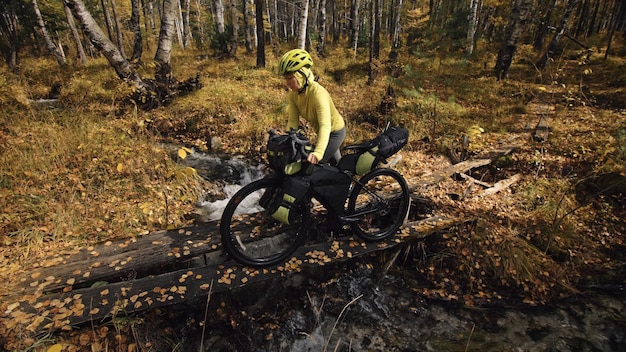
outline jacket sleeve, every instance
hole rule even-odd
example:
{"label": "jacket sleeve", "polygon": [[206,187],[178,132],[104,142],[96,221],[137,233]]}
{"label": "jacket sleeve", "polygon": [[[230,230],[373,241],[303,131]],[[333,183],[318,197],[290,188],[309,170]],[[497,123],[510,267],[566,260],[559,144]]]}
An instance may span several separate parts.
{"label": "jacket sleeve", "polygon": [[314,153],[318,160],[322,160],[326,150],[327,145],[328,145],[332,128],[331,114],[330,101],[331,101],[330,96],[326,90],[318,90],[316,95],[314,96],[315,102],[315,114],[317,118],[318,129],[316,143]]}
{"label": "jacket sleeve", "polygon": [[287,113],[288,111],[287,131],[288,131],[292,128],[296,130],[299,128],[299,118],[300,116],[298,108],[295,102],[291,93],[288,96],[288,104]]}

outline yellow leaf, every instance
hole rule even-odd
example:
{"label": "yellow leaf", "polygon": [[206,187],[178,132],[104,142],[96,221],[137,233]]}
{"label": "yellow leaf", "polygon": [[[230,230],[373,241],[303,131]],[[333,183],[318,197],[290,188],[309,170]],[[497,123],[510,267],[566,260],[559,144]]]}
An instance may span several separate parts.
{"label": "yellow leaf", "polygon": [[185,148],[180,148],[178,151],[178,155],[181,159],[185,159],[187,156],[187,150],[186,152]]}
{"label": "yellow leaf", "polygon": [[118,163],[117,166],[117,171],[121,173],[123,171],[124,167],[125,166],[121,163]]}
{"label": "yellow leaf", "polygon": [[61,352],[62,350],[62,345],[60,344],[56,344],[48,348],[47,352]]}

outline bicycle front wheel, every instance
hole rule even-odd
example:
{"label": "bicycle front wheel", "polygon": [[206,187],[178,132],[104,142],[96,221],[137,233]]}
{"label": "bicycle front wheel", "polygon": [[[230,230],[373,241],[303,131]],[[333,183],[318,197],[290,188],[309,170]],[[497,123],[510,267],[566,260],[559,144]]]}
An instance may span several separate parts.
{"label": "bicycle front wheel", "polygon": [[268,178],[255,181],[241,188],[230,200],[224,210],[220,223],[220,231],[223,247],[235,260],[243,264],[253,266],[268,266],[278,264],[282,262],[306,241],[305,224],[309,217],[308,209],[304,209],[302,216],[290,225],[284,224],[272,218],[271,214],[260,204],[261,198],[265,199],[274,192],[280,191],[281,180]]}
{"label": "bicycle front wheel", "polygon": [[391,169],[382,168],[371,171],[357,181],[349,197],[347,210],[350,217],[361,219],[350,224],[352,230],[360,237],[369,241],[377,241],[385,239],[396,232],[403,223],[408,211],[410,199],[408,185],[400,173]]}

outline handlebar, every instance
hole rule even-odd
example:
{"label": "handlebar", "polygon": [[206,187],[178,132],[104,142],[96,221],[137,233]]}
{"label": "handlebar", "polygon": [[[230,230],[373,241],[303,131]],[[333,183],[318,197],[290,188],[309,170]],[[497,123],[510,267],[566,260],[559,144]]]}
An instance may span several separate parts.
{"label": "handlebar", "polygon": [[[293,151],[295,155],[300,155],[302,156],[301,160],[306,160],[309,154],[313,151],[313,147],[310,142],[308,138],[292,127],[287,133],[294,142],[293,146],[294,150]],[[274,129],[270,129],[268,132],[270,135],[274,135],[279,134]]]}
{"label": "handlebar", "polygon": [[312,149],[307,149],[307,147],[312,147],[312,146],[308,138],[305,136],[299,133],[295,129],[291,128],[289,132],[288,132],[292,139],[293,139],[299,150],[298,150],[301,154],[305,160],[306,160],[308,156],[312,151]]}

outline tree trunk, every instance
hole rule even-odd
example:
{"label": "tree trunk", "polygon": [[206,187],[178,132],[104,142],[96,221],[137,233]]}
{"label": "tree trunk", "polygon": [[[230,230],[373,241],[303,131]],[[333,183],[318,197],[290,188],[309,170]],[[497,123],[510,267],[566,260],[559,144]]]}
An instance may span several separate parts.
{"label": "tree trunk", "polygon": [[131,0],[131,17],[130,22],[131,28],[133,32],[133,52],[131,57],[131,61],[141,61],[142,54],[143,48],[143,37],[141,32],[140,19],[139,0]]}
{"label": "tree trunk", "polygon": [[44,41],[48,51],[52,54],[58,63],[58,64],[62,66],[66,65],[66,59],[62,54],[57,48],[50,37],[48,33],[42,16],[37,3],[37,0],[30,0],[36,17],[36,26],[35,28],[36,32]]}
{"label": "tree trunk", "polygon": [[525,30],[528,17],[532,11],[533,1],[531,0],[514,0],[504,40],[498,54],[495,67],[495,74],[498,80],[506,78],[515,53],[517,49],[518,42]]}
{"label": "tree trunk", "polygon": [[558,48],[561,39],[565,32],[570,16],[573,11],[579,0],[568,0],[558,28],[557,27],[556,32],[549,45],[545,52],[539,60],[536,65],[539,70],[545,68],[549,59],[554,57]]}
{"label": "tree trunk", "polygon": [[237,6],[237,0],[231,0],[230,7],[231,18],[232,24],[232,33],[231,44],[229,54],[232,57],[236,57],[238,48],[239,34],[239,25],[238,16],[239,14]]}
{"label": "tree trunk", "polygon": [[587,32],[587,37],[591,37],[592,36],[596,33],[594,29],[595,29],[595,26],[598,13],[600,5],[600,0],[597,0],[596,3],[592,17],[591,17]]}
{"label": "tree trunk", "polygon": [[337,12],[336,2],[334,1],[330,1],[331,7],[331,35],[333,39],[333,43],[338,43],[340,35],[339,18],[338,20],[339,15]]}
{"label": "tree trunk", "polygon": [[257,68],[264,68],[266,64],[265,61],[265,35],[264,31],[263,10],[264,0],[255,0],[256,12],[256,31],[258,40],[257,49],[257,62],[256,64]]}
{"label": "tree trunk", "polygon": [[107,0],[101,0],[101,4],[104,18],[108,35],[109,40],[113,41],[114,36],[113,35],[113,27],[111,21],[111,16],[110,14]]}
{"label": "tree trunk", "polygon": [[589,18],[589,0],[584,0],[583,3],[579,9],[579,10],[578,14],[574,17],[578,19],[578,23],[574,34],[575,37],[579,37],[582,34],[584,34],[584,30],[586,25],[586,22]]}
{"label": "tree trunk", "polygon": [[81,64],[85,64],[87,60],[83,45],[79,34],[75,24],[73,16],[69,7],[65,4],[63,4],[68,24],[74,41],[76,46],[78,59]]}
{"label": "tree trunk", "polygon": [[184,9],[182,20],[183,28],[183,44],[184,48],[188,48],[191,43],[192,37],[190,22],[190,0],[181,0],[181,5]]}
{"label": "tree trunk", "polygon": [[120,78],[134,85],[135,88],[142,93],[147,93],[147,88],[139,74],[134,71],[129,63],[121,54],[117,47],[110,41],[86,8],[82,0],[63,0],[65,4],[69,7],[73,14],[80,24],[84,33],[93,45],[105,56]]}
{"label": "tree trunk", "polygon": [[549,3],[544,2],[543,6],[545,9],[546,14],[538,25],[537,32],[534,39],[533,44],[533,49],[539,53],[543,48],[550,24],[552,14],[558,0],[549,0]]}
{"label": "tree trunk", "polygon": [[360,0],[354,0],[352,4],[350,19],[351,28],[350,33],[350,39],[351,47],[354,51],[354,55],[356,58],[356,52],[358,45],[358,39],[360,27],[359,9],[360,5]]}
{"label": "tree trunk", "polygon": [[247,53],[251,53],[256,43],[256,40],[253,41],[255,27],[254,22],[254,12],[252,8],[253,0],[243,0],[243,4],[244,8],[243,13],[243,19],[245,40],[245,44]]}
{"label": "tree trunk", "polygon": [[[283,26],[284,28],[284,23],[283,23],[279,21],[278,4],[278,0],[273,0],[272,3],[272,11],[274,15],[273,20],[270,22],[273,23],[274,33],[275,38],[279,38],[280,33],[280,29],[279,26]],[[271,17],[269,15],[269,5],[268,8],[268,21]],[[257,27],[258,25],[258,20],[259,18],[257,14],[257,16]],[[272,0],[268,0],[266,1],[270,1]]]}
{"label": "tree trunk", "polygon": [[302,6],[300,16],[300,20],[298,32],[297,46],[301,49],[305,49],[307,34],[308,10],[309,4],[309,0],[302,0]]}
{"label": "tree trunk", "polygon": [[201,1],[199,0],[195,0],[196,12],[196,24],[198,28],[198,32],[197,41],[198,45],[200,48],[204,48],[204,41],[205,33],[203,17],[201,9]]}
{"label": "tree trunk", "polygon": [[4,53],[5,61],[10,68],[14,71],[17,69],[18,63],[18,54],[20,41],[19,40],[19,23],[17,15],[16,4],[13,2],[3,4],[0,8],[0,34],[7,37],[9,48],[8,52]]}
{"label": "tree trunk", "polygon": [[120,28],[119,23],[119,19],[118,19],[116,7],[115,0],[110,0],[113,14],[113,23],[115,27],[115,28],[117,43],[119,49],[121,54],[125,57],[126,57],[124,46],[123,34]]}
{"label": "tree trunk", "polygon": [[380,55],[380,44],[381,8],[382,0],[372,0],[371,2],[370,23],[371,27],[370,36],[370,44],[369,67],[369,83],[372,84],[376,77],[376,72]]}
{"label": "tree trunk", "polygon": [[317,51],[320,56],[325,56],[325,48],[327,32],[327,28],[326,5],[326,0],[321,0],[320,4],[319,27],[319,41]]}
{"label": "tree trunk", "polygon": [[151,40],[152,32],[154,28],[154,21],[152,21],[153,13],[153,5],[152,0],[141,0],[141,2],[144,18],[144,25],[146,36],[146,47],[149,51],[151,47],[150,44]]}
{"label": "tree trunk", "polygon": [[228,49],[226,43],[225,32],[224,9],[223,5],[222,0],[214,0],[215,8],[215,17],[217,33],[217,37],[219,49],[222,53],[227,53]]}
{"label": "tree trunk", "polygon": [[478,17],[479,9],[481,5],[479,0],[471,0],[470,4],[468,20],[468,29],[466,39],[467,44],[466,51],[466,55],[472,55],[474,50],[475,36],[478,24]]}
{"label": "tree trunk", "polygon": [[604,59],[606,60],[610,54],[612,41],[614,34],[620,25],[623,20],[626,8],[626,4],[623,1],[614,3],[614,8],[611,23],[610,21],[609,33],[607,41],[607,47],[605,53]]}
{"label": "tree trunk", "polygon": [[308,22],[307,27],[307,42],[306,47],[309,48],[311,47],[311,38],[318,33],[318,17],[320,4],[320,0],[309,0],[310,4],[309,9],[309,17],[307,21]]}
{"label": "tree trunk", "polygon": [[155,80],[160,84],[169,85],[174,82],[171,70],[171,61],[172,39],[175,29],[175,13],[177,4],[177,0],[164,0],[163,5],[163,11],[161,17],[161,29],[160,29],[158,45],[154,60],[155,60],[156,66]]}

